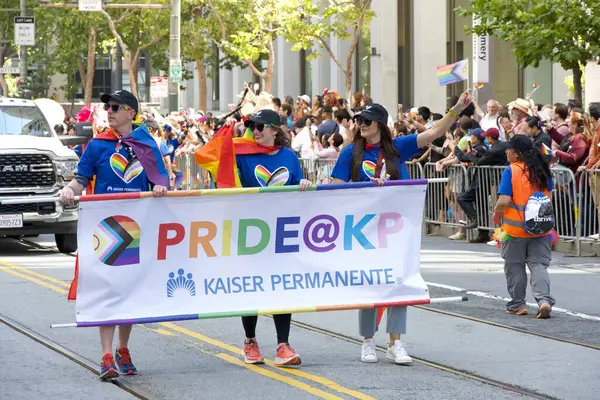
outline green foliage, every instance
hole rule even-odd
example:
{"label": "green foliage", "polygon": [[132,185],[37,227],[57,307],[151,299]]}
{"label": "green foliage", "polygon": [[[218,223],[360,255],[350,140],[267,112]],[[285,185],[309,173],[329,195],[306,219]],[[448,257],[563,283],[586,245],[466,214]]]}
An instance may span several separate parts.
{"label": "green foliage", "polygon": [[[600,3],[596,0],[580,0],[576,1],[554,0],[471,0],[469,9],[458,8],[457,12],[462,16],[478,16],[481,20],[481,24],[473,29],[468,27],[467,32],[494,35],[502,40],[511,42],[513,50],[518,62],[524,67],[529,66],[537,67],[542,59],[546,59],[559,64],[565,69],[574,70],[600,54],[600,43],[598,39],[600,32]],[[580,92],[575,96],[581,96]]]}

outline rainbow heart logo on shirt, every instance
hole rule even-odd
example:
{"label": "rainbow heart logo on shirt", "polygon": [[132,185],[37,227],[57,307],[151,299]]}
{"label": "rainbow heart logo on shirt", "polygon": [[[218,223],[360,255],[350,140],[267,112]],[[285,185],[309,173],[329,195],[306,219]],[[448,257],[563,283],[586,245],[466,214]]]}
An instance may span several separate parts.
{"label": "rainbow heart logo on shirt", "polygon": [[[376,164],[373,162],[368,160],[364,160],[362,164],[363,171],[368,178],[372,178],[375,176],[376,168]],[[385,179],[386,177],[386,173],[385,160],[383,160],[382,164],[382,168],[380,176],[381,177]]]}
{"label": "rainbow heart logo on shirt", "polygon": [[129,163],[125,157],[119,153],[114,153],[110,158],[110,164],[112,169],[115,174],[121,178],[124,182],[128,184],[134,180],[138,176],[143,172],[143,168],[139,160]]}
{"label": "rainbow heart logo on shirt", "polygon": [[273,186],[284,186],[288,182],[290,174],[286,167],[281,167],[276,170],[272,173],[265,167],[261,165],[257,165],[255,168],[255,176],[257,180],[262,187]]}

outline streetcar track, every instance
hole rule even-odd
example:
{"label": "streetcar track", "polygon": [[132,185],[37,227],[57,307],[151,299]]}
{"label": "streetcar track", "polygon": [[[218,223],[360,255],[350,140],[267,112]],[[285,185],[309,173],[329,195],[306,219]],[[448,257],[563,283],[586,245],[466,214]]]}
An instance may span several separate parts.
{"label": "streetcar track", "polygon": [[530,331],[525,329],[503,324],[496,322],[449,311],[438,309],[428,306],[417,305],[413,307],[427,311],[476,322],[517,332],[555,341],[588,348],[600,351],[600,346],[589,343],[572,340],[553,336],[537,332]]}
{"label": "streetcar track", "polygon": [[[432,361],[417,357],[411,354],[411,358],[418,363],[436,369],[482,383],[538,400],[559,400],[559,398],[545,394],[541,394],[535,391],[481,376],[469,371],[459,369]],[[331,337],[351,343],[361,345],[362,341],[353,337],[335,332],[309,324],[293,320],[291,325],[310,331]],[[384,346],[376,346],[378,351],[384,353],[388,350]]]}
{"label": "streetcar track", "polygon": [[[96,363],[81,355],[28,328],[24,325],[0,313],[0,322],[17,332],[40,344],[80,366],[90,371],[99,376],[100,374]],[[119,388],[139,399],[148,400],[156,398],[150,395],[136,385],[123,379],[119,378],[107,381],[113,384]]]}

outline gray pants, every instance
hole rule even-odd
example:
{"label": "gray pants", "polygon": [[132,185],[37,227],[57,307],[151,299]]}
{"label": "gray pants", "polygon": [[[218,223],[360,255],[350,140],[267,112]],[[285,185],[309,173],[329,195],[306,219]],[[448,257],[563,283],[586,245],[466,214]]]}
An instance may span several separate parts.
{"label": "gray pants", "polygon": [[526,306],[527,273],[525,267],[527,265],[531,275],[530,281],[534,298],[538,304],[547,303],[552,306],[556,303],[550,292],[550,281],[547,269],[550,265],[552,256],[551,243],[551,237],[548,235],[543,237],[531,238],[513,238],[502,243],[502,256],[505,261],[504,269],[507,282],[507,288],[512,300],[507,303],[507,310],[515,311]]}
{"label": "gray pants", "polygon": [[[407,306],[400,306],[398,307],[388,307],[386,310],[387,317],[386,328],[386,332],[393,334],[405,334],[407,330]],[[359,312],[359,334],[364,337],[372,337],[378,329],[377,322],[377,309],[361,309]]]}

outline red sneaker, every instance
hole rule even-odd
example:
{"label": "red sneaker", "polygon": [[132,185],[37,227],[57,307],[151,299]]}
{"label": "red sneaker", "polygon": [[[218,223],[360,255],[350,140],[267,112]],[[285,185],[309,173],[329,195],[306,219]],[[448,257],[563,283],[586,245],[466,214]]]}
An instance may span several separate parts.
{"label": "red sneaker", "polygon": [[250,364],[264,364],[264,359],[260,352],[259,345],[255,340],[251,339],[249,343],[244,343],[243,354],[245,363]]}
{"label": "red sneaker", "polygon": [[112,354],[108,353],[103,356],[101,363],[100,380],[107,380],[116,378],[120,377]]}
{"label": "red sneaker", "polygon": [[296,366],[301,365],[301,359],[299,355],[295,351],[288,343],[280,343],[277,349],[276,357],[274,363],[277,366]]}

